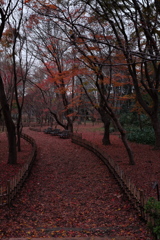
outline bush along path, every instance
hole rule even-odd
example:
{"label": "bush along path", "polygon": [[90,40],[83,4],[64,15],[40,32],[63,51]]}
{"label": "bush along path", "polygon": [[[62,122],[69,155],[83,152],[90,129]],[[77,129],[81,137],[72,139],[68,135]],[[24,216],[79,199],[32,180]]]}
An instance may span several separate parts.
{"label": "bush along path", "polygon": [[33,166],[32,172],[27,180],[18,197],[12,203],[10,209],[6,206],[0,209],[0,238],[8,239],[12,237],[25,237],[29,238],[40,237],[78,237],[97,236],[101,237],[108,236],[113,238],[116,236],[126,236],[121,239],[140,239],[149,240],[153,239],[147,228],[146,224],[140,219],[136,211],[131,205],[104,164],[92,153],[81,147],[72,143],[70,139],[64,139],[39,132],[34,132],[27,129],[25,132],[36,140],[38,148],[37,160]]}

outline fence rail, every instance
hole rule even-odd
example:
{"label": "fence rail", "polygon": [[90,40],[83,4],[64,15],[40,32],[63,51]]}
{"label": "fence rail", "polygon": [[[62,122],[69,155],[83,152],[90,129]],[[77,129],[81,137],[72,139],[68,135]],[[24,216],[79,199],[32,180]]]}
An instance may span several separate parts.
{"label": "fence rail", "polygon": [[72,138],[72,142],[77,144],[81,146],[86,148],[91,151],[95,154],[103,161],[110,171],[112,173],[119,184],[128,197],[130,201],[138,211],[142,218],[148,222],[154,222],[154,220],[145,212],[144,207],[147,201],[147,197],[145,195],[143,190],[139,189],[131,182],[129,178],[120,168],[106,153],[95,145],[88,141],[84,139],[82,139],[82,135],[80,134],[73,134]]}
{"label": "fence rail", "polygon": [[13,179],[7,181],[7,186],[3,187],[4,186],[0,186],[0,206],[2,206],[6,205],[10,206],[11,202],[15,197],[23,185],[31,170],[33,164],[36,157],[37,151],[37,147],[34,139],[29,136],[25,134],[21,134],[21,137],[31,144],[32,146],[32,150],[30,155],[27,161],[19,171],[14,177]]}

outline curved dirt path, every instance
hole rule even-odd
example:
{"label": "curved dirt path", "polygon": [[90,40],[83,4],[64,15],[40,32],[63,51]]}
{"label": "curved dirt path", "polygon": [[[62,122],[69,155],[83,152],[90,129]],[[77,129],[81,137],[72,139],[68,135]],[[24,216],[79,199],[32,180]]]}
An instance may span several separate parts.
{"label": "curved dirt path", "polygon": [[25,185],[20,193],[19,197],[13,201],[13,206],[9,209],[6,207],[0,210],[2,214],[0,218],[0,238],[23,237],[63,237],[108,236],[112,237],[117,236],[124,236],[129,237],[121,239],[143,239],[148,240],[152,239],[144,223],[139,218],[137,214],[121,191],[115,180],[109,172],[107,168],[94,154],[83,148],[72,143],[70,139],[62,139],[45,134],[42,132],[24,131],[35,139],[38,147],[38,155],[31,174],[27,180]]}

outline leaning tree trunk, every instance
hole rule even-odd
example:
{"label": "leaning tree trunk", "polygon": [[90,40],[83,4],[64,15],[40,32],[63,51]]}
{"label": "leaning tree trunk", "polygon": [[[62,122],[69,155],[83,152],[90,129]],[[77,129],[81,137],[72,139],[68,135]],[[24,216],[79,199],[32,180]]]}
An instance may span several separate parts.
{"label": "leaning tree trunk", "polygon": [[[109,106],[109,104],[108,100],[106,100],[104,96],[105,91],[101,91],[104,90],[100,88],[98,82],[96,82],[97,89],[98,89],[100,94],[101,100],[101,106],[102,108],[106,113],[114,122],[117,127],[117,128],[121,135],[122,141],[125,147],[128,154],[129,160],[129,164],[131,165],[135,165],[134,157],[131,149],[129,145],[127,140],[125,131],[121,125],[121,124],[117,117],[116,116],[116,115],[112,109],[113,108]],[[102,78],[103,80],[103,77]]]}
{"label": "leaning tree trunk", "polygon": [[129,158],[129,164],[131,165],[135,165],[134,156],[133,158],[133,153],[128,143],[125,130],[123,129],[118,119],[117,118],[113,118],[114,121],[121,135],[122,141],[127,151]]}
{"label": "leaning tree trunk", "polygon": [[127,152],[129,159],[129,164],[131,165],[135,165],[135,163],[133,153],[128,143],[126,135],[126,132],[121,125],[120,121],[119,120],[115,115],[110,107],[108,105],[108,111],[109,109],[110,116],[114,122],[117,128],[121,135],[121,138]]}
{"label": "leaning tree trunk", "polygon": [[2,77],[0,75],[0,101],[4,117],[5,123],[7,129],[8,137],[8,145],[9,149],[8,160],[8,164],[15,164],[17,163],[17,159],[16,142],[16,137],[15,126],[11,116],[11,111],[10,113],[9,105],[8,105],[5,93],[4,88]]}

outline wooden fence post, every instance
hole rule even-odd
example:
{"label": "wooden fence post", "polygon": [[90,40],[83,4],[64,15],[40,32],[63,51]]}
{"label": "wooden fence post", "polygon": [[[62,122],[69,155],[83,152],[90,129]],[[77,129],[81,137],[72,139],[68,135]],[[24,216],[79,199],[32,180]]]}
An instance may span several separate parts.
{"label": "wooden fence post", "polygon": [[146,219],[146,216],[144,215],[146,215],[144,211],[144,203],[145,205],[144,200],[144,194],[143,190],[139,190],[140,192],[140,198],[141,210],[141,214],[142,218]]}
{"label": "wooden fence post", "polygon": [[2,186],[0,186],[0,206],[6,205],[6,204],[10,207],[12,199],[15,197],[22,186],[25,180],[28,175],[28,174],[31,169],[32,164],[36,157],[37,149],[36,143],[35,143],[34,139],[33,139],[27,135],[26,134],[22,134],[21,137],[25,139],[27,141],[33,146],[31,154],[29,158],[29,159],[28,163],[24,164],[22,168],[21,168],[17,174],[12,180],[8,180],[7,183],[7,185],[5,191],[4,190]]}

